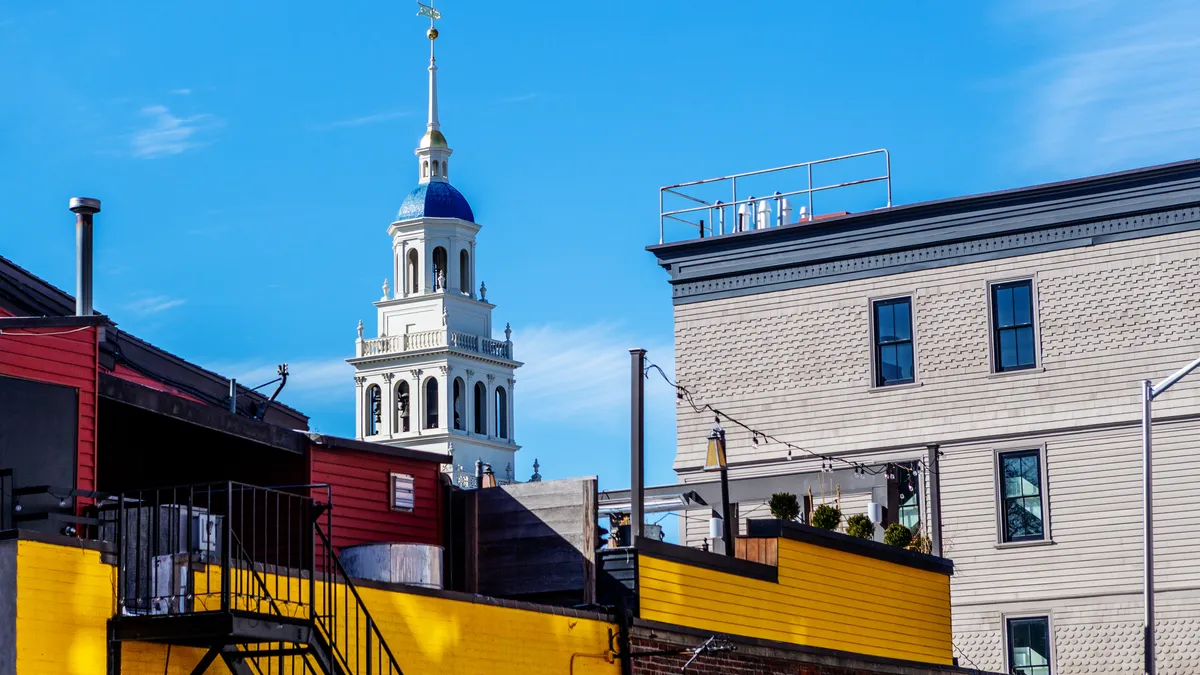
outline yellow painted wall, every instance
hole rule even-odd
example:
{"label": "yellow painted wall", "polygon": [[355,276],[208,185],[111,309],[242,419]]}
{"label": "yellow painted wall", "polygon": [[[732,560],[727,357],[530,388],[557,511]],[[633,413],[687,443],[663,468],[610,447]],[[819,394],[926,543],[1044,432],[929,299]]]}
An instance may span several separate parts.
{"label": "yellow painted wall", "polygon": [[642,551],[639,557],[640,614],[643,619],[681,625],[716,632],[906,660],[943,664],[952,662],[949,576],[797,541],[780,539],[778,584],[655,558]]}
{"label": "yellow painted wall", "polygon": [[[22,540],[18,542],[17,564],[16,675],[105,675],[107,654],[106,622],[112,616],[115,603],[116,574],[114,566],[101,563],[99,551]],[[141,643],[125,643],[122,655],[123,673],[130,675],[161,675],[166,665],[166,646]],[[187,675],[203,655],[203,650],[173,646],[168,675]],[[219,662],[209,669],[209,673],[229,673]]]}
{"label": "yellow painted wall", "polygon": [[[363,588],[359,591],[406,675],[437,674],[594,675],[619,673],[619,664],[605,661],[610,623],[414,594]],[[18,547],[17,675],[106,675],[106,623],[113,613],[116,583],[115,568],[102,563],[97,551],[21,540]],[[168,649],[160,644],[124,643],[121,664],[126,675],[158,675],[164,672]],[[187,675],[203,655],[203,650],[172,646],[168,674]],[[197,591],[202,591],[206,581],[219,588],[219,575],[213,574],[206,579],[198,573]],[[219,659],[207,673],[229,673]]]}

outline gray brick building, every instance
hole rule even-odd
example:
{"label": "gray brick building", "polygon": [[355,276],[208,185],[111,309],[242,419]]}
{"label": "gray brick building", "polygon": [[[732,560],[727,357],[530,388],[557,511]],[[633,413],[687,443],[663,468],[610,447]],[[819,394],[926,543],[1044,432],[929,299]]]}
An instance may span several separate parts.
{"label": "gray brick building", "polygon": [[[1140,381],[1163,377],[1200,355],[1200,164],[1197,160],[1060,183],[810,220],[649,247],[670,276],[675,312],[676,378],[700,404],[707,404],[784,443],[766,440],[725,421],[734,497],[741,517],[768,516],[763,505],[772,492],[789,491],[815,502],[840,500],[844,516],[866,511],[870,502],[886,507],[884,521],[918,525],[957,566],[952,588],[955,641],[963,666],[1033,674],[1140,673],[1143,668]],[[1200,378],[1196,374],[1154,404],[1157,672],[1200,673],[1200,575],[1196,484],[1200,472]],[[712,476],[700,471],[713,417],[680,401],[676,475],[712,499]],[[706,512],[681,519],[681,539],[698,546],[709,535]]]}

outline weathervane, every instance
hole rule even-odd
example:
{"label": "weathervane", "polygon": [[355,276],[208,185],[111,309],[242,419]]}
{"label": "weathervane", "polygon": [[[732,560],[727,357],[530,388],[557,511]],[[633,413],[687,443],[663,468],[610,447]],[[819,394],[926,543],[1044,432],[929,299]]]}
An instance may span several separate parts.
{"label": "weathervane", "polygon": [[430,4],[426,5],[418,0],[417,3],[419,8],[417,15],[430,18],[430,26],[427,32],[427,36],[430,40],[431,50],[431,61],[433,58],[434,41],[438,38],[438,32],[435,25],[436,20],[441,19],[442,15],[433,5],[434,0],[430,0]]}

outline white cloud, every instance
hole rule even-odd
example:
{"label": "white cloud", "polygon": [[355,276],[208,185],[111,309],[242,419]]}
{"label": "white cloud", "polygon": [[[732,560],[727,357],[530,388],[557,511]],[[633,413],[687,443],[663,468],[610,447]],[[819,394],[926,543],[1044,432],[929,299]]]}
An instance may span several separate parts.
{"label": "white cloud", "polygon": [[142,116],[150,120],[151,125],[133,134],[131,152],[134,157],[146,159],[159,158],[179,154],[204,144],[194,137],[199,133],[220,124],[209,115],[198,115],[187,117],[174,116],[167,107],[162,105],[144,107],[140,112]]}
{"label": "white cloud", "polygon": [[530,101],[538,97],[537,92],[533,92],[524,94],[505,97],[500,99],[500,102],[506,104]]}
{"label": "white cloud", "polygon": [[412,112],[402,111],[391,111],[338,121],[314,127],[315,130],[328,130],[338,128],[355,127],[378,123],[411,116]]}
{"label": "white cloud", "polygon": [[[549,325],[533,327],[514,336],[516,356],[526,364],[517,372],[516,409],[524,419],[563,423],[567,426],[610,426],[628,420],[630,400],[630,348],[641,347],[648,350],[647,360],[662,366],[669,376],[673,370],[673,351],[671,345],[647,340],[622,327],[609,324],[596,324],[582,327],[568,327]],[[673,410],[674,393],[656,373],[647,380],[647,401],[668,401]]]}
{"label": "white cloud", "polygon": [[139,316],[145,317],[157,314],[180,306],[186,303],[186,299],[179,299],[173,298],[163,295],[158,295],[142,298],[126,304],[125,309]]}
{"label": "white cloud", "polygon": [[173,89],[168,92],[173,95],[177,95],[184,96],[190,95],[193,91],[189,88],[179,88],[177,89]]}
{"label": "white cloud", "polygon": [[1023,86],[1022,113],[1028,120],[1027,158],[1034,164],[1056,167],[1071,172],[1109,170],[1192,157],[1200,153],[1200,36],[1200,6],[1189,1],[1172,0],[1148,12],[1145,6],[1101,0],[1059,0],[1034,11],[1026,9],[1020,17],[1042,29],[1058,53],[1020,77]]}

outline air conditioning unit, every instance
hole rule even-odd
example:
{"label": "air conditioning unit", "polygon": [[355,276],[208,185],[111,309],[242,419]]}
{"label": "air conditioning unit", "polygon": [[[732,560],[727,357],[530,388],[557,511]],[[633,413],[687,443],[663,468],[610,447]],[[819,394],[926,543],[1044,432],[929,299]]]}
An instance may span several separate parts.
{"label": "air conditioning unit", "polygon": [[155,557],[150,571],[151,575],[150,586],[153,590],[149,611],[150,615],[162,615],[187,613],[191,611],[190,594],[191,573],[188,567],[188,558],[186,554],[168,554]]}
{"label": "air conditioning unit", "polygon": [[[220,550],[221,516],[204,513],[193,512],[191,549],[198,562],[213,562],[218,559]],[[186,510],[183,515],[186,519]]]}

